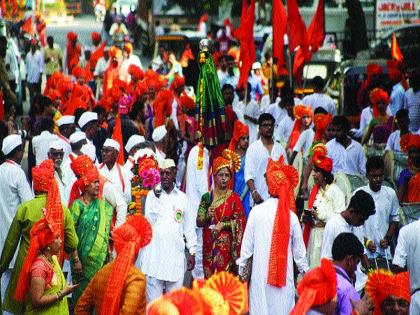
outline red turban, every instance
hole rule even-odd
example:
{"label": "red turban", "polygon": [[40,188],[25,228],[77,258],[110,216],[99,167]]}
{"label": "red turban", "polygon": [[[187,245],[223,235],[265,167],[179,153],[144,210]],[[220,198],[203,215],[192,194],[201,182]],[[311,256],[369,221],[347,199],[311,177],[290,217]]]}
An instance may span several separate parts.
{"label": "red turban", "polygon": [[74,67],[72,71],[72,75],[77,79],[81,77],[84,79],[86,79],[86,75],[85,71],[82,67],[78,66]]}
{"label": "red turban", "polygon": [[96,43],[101,41],[101,39],[102,39],[100,34],[97,32],[92,32],[91,34],[91,38],[92,42],[96,42]]}
{"label": "red turban", "polygon": [[78,37],[77,33],[71,32],[70,31],[67,35],[67,37],[68,41],[72,42],[78,39]]}
{"label": "red turban", "polygon": [[39,250],[44,249],[49,245],[54,242],[58,235],[49,223],[48,223],[46,218],[44,217],[34,224],[30,231],[30,242],[27,254],[24,261],[18,280],[16,288],[14,294],[14,299],[20,302],[24,302],[30,285],[30,275],[32,266],[39,253]]}
{"label": "red turban", "polygon": [[135,83],[134,88],[132,92],[132,96],[134,97],[136,101],[140,99],[144,94],[148,92],[148,89],[146,83],[143,81],[139,81]]}
{"label": "red turban", "polygon": [[131,64],[128,69],[128,73],[130,74],[133,79],[133,77],[137,80],[143,80],[143,79],[145,75],[141,68],[133,64]]}
{"label": "red turban", "polygon": [[94,181],[99,180],[99,175],[98,171],[96,167],[90,158],[86,155],[81,155],[74,159],[71,163],[71,168],[75,174],[78,178],[72,187],[69,200],[69,208],[75,200],[80,197],[82,192],[84,192],[85,188]]}
{"label": "red turban", "polygon": [[314,142],[319,141],[321,141],[325,132],[325,131],[332,121],[332,117],[333,118],[331,114],[327,114],[319,113],[314,116],[314,120],[313,122],[315,127],[315,131]]}
{"label": "red turban", "polygon": [[313,165],[327,172],[331,172],[333,167],[333,160],[327,156],[327,149],[325,145],[321,143],[314,145],[313,149],[313,154],[312,159]]}
{"label": "red turban", "polygon": [[315,268],[307,272],[297,286],[297,291],[299,295],[299,298],[295,306],[290,315],[301,315],[306,314],[313,306],[317,306],[325,304],[332,300],[336,296],[337,288],[336,272],[332,261],[325,258],[321,260],[321,266]]}
{"label": "red turban", "polygon": [[373,116],[376,117],[379,115],[378,109],[377,106],[378,102],[382,102],[386,104],[389,104],[390,99],[387,92],[384,90],[380,88],[375,88],[370,92],[369,97],[372,104],[373,110]]}
{"label": "red turban", "polygon": [[400,140],[400,147],[403,152],[408,153],[409,150],[413,148],[415,148],[420,149],[420,135],[409,133],[404,135],[403,135]]}
{"label": "red turban", "polygon": [[61,95],[59,91],[55,89],[50,89],[48,93],[48,99],[49,97],[51,101],[55,101],[57,98],[61,98]]}
{"label": "red turban", "polygon": [[399,273],[395,275],[388,271],[379,269],[371,272],[368,277],[366,284],[365,291],[368,295],[372,301],[374,305],[374,315],[381,315],[381,305],[385,299],[391,295],[404,300],[410,302],[411,297],[410,293],[409,276],[408,272]]}
{"label": "red turban", "polygon": [[375,63],[369,63],[366,68],[366,70],[368,77],[370,77],[374,75],[382,74],[383,73],[383,69],[382,68],[379,64]]}
{"label": "red turban", "polygon": [[155,128],[159,126],[164,125],[165,123],[166,118],[170,116],[172,112],[172,105],[174,97],[173,93],[169,90],[168,89],[164,89],[164,90],[159,91],[153,103],[154,121],[154,126]]}
{"label": "red turban", "polygon": [[229,149],[231,150],[235,150],[237,144],[242,137],[246,135],[249,135],[249,127],[238,120],[236,120],[234,124],[233,132],[231,140],[229,145]]}
{"label": "red turban", "polygon": [[109,50],[108,52],[110,57],[113,58],[119,58],[121,55],[121,50],[118,48],[114,46],[112,46]]}
{"label": "red turban", "polygon": [[301,132],[300,131],[301,126],[303,117],[308,116],[312,119],[313,114],[312,109],[310,106],[300,105],[295,105],[293,109],[294,115],[296,119],[291,134],[289,138],[288,149],[289,147],[292,151],[297,142]]}
{"label": "red turban", "polygon": [[285,165],[283,156],[281,156],[279,161],[275,162],[269,158],[266,173],[267,184],[270,195],[278,198],[278,203],[272,234],[269,263],[269,267],[267,283],[276,287],[282,287],[286,285],[286,279],[288,255],[288,250],[290,234],[290,211],[295,208],[294,192],[293,191],[297,184],[299,179],[297,171],[293,166]]}
{"label": "red turban", "polygon": [[174,78],[171,84],[170,88],[174,91],[181,87],[185,85],[185,78],[179,75],[180,74],[175,74]]}
{"label": "red turban", "polygon": [[179,99],[179,106],[180,104],[181,108],[185,108],[187,110],[194,110],[196,105],[194,99],[193,99],[186,94],[187,93],[182,93],[182,94]]}
{"label": "red turban", "polygon": [[117,257],[114,263],[104,294],[104,301],[101,312],[102,315],[119,315],[121,298],[126,278],[130,269],[134,264],[135,259],[140,249],[149,244],[152,238],[152,229],[150,224],[145,217],[139,215],[133,216],[128,216],[126,223],[113,231],[112,235],[115,248],[117,252]]}
{"label": "red turban", "polygon": [[294,115],[296,119],[301,119],[305,116],[309,116],[311,119],[313,114],[312,109],[310,106],[300,105],[295,105],[293,109]]}

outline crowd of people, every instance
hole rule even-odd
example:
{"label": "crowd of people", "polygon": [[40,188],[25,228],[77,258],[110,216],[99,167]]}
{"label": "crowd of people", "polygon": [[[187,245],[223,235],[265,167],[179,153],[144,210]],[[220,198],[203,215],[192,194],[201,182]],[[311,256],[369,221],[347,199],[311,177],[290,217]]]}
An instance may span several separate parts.
{"label": "crowd of people", "polygon": [[[43,49],[34,37],[26,59],[30,111],[27,119],[17,124],[17,104],[13,85],[1,75],[4,103],[0,174],[0,209],[2,217],[0,268],[3,312],[15,314],[90,314],[145,314],[182,314],[305,314],[309,312],[325,314],[420,314],[419,220],[402,227],[402,207],[420,202],[420,73],[405,74],[397,64],[390,61],[386,81],[381,80],[383,69],[377,64],[367,65],[367,76],[357,95],[362,110],[359,128],[352,129],[347,117],[338,115],[334,101],[324,93],[324,79],[313,77],[314,92],[309,96],[296,95],[286,82],[269,89],[270,67],[254,62],[246,87],[238,88],[237,56],[223,51],[214,67],[212,54],[205,50],[196,58],[202,68],[195,95],[186,92],[182,71],[163,71],[166,60],[172,60],[165,48],[149,68],[144,69],[129,42],[121,49],[107,46],[98,33],[92,33],[92,47],[88,50],[81,47],[76,33],[70,32],[64,55],[50,35]],[[0,71],[7,69],[7,39],[0,36]],[[21,166],[25,154],[28,168]],[[208,116],[210,106],[217,116]]]}

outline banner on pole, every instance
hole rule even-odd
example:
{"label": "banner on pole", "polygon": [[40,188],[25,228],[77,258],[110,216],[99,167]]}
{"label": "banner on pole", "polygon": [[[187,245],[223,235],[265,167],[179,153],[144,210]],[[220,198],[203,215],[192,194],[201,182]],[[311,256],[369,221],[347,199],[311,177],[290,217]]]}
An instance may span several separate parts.
{"label": "banner on pole", "polygon": [[391,30],[398,26],[409,23],[412,20],[418,19],[418,7],[417,0],[376,0],[376,31],[377,35],[383,32]]}

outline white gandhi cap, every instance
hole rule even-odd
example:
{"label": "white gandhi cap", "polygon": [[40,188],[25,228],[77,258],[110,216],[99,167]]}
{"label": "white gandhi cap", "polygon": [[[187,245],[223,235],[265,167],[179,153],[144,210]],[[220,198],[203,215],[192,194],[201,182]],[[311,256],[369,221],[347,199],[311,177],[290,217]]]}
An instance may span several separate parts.
{"label": "white gandhi cap", "polygon": [[2,148],[2,152],[5,154],[3,155],[7,155],[17,147],[22,144],[22,140],[21,136],[16,134],[13,134],[8,136],[3,139]]}
{"label": "white gandhi cap", "polygon": [[57,126],[59,127],[63,125],[69,124],[73,124],[75,122],[75,118],[74,116],[66,115],[64,116],[63,116],[59,119],[56,122]]}
{"label": "white gandhi cap", "polygon": [[82,128],[87,124],[92,121],[98,120],[98,114],[95,112],[84,112],[80,117],[78,123],[80,127],[81,128]]}
{"label": "white gandhi cap", "polygon": [[141,143],[145,142],[145,138],[143,136],[137,135],[132,135],[128,140],[125,146],[125,150],[128,152],[130,152],[134,146],[135,146]]}
{"label": "white gandhi cap", "polygon": [[167,131],[164,125],[163,125],[154,129],[152,136],[152,139],[155,143],[160,141],[164,138],[167,133]]}
{"label": "white gandhi cap", "polygon": [[85,133],[80,131],[76,131],[71,135],[69,139],[71,144],[74,144],[82,140],[86,139],[86,135]]}
{"label": "white gandhi cap", "polygon": [[161,169],[166,169],[176,167],[175,163],[173,159],[165,159],[159,163],[160,170]]}
{"label": "white gandhi cap", "polygon": [[118,142],[112,139],[108,139],[110,138],[106,139],[103,145],[103,147],[109,147],[113,148],[119,152],[120,148],[120,146]]}

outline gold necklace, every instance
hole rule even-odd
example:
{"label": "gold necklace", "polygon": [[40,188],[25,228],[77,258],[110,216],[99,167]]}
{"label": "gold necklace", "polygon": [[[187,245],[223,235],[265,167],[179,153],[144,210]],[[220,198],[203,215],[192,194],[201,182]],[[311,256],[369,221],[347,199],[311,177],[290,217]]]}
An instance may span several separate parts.
{"label": "gold necklace", "polygon": [[46,262],[52,267],[53,261],[53,260],[49,258],[44,254],[42,253],[41,255]]}

